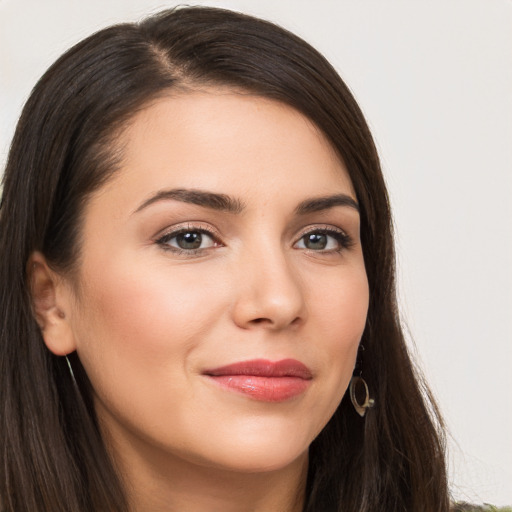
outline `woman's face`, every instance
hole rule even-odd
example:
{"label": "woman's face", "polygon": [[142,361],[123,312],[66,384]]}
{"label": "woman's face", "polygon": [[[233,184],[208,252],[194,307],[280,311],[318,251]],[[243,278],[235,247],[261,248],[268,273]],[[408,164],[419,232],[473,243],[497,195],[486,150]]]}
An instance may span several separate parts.
{"label": "woman's face", "polygon": [[278,102],[227,90],[213,89],[161,98],[136,115],[120,138],[123,156],[119,171],[87,204],[84,215],[82,250],[74,305],[66,318],[71,324],[75,347],[93,386],[96,409],[102,429],[127,462],[148,456],[238,471],[266,471],[285,467],[307,457],[307,448],[332,416],[349,384],[367,313],[368,287],[359,235],[359,217],[354,191],[345,168],[317,128],[300,113]]}

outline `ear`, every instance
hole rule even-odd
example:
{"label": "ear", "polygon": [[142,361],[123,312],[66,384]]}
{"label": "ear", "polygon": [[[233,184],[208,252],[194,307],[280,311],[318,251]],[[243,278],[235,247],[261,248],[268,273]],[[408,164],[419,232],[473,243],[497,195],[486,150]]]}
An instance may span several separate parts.
{"label": "ear", "polygon": [[77,349],[71,323],[71,291],[62,278],[50,268],[41,252],[34,252],[30,257],[27,264],[27,274],[30,290],[34,315],[41,330],[44,341],[48,349],[56,355],[63,356]]}

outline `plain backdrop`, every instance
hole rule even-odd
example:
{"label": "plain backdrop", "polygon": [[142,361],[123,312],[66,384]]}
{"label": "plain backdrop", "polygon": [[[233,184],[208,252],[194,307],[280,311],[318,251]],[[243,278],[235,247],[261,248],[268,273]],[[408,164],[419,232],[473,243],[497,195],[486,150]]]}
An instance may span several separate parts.
{"label": "plain backdrop", "polygon": [[[368,119],[378,145],[394,209],[398,249],[400,302],[413,350],[439,401],[450,431],[450,472],[454,496],[458,499],[502,505],[512,504],[512,31],[512,2],[504,0],[236,0],[197,2],[193,4],[227,7],[268,18],[301,35],[330,59],[354,93]],[[3,170],[10,140],[21,108],[36,80],[66,48],[96,30],[116,22],[133,20],[179,2],[135,0],[0,0],[0,165]]]}

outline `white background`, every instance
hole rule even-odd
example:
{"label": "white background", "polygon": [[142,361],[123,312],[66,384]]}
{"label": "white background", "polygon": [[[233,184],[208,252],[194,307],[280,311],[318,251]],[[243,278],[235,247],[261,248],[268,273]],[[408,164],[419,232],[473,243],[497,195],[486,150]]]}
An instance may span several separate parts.
{"label": "white background", "polygon": [[[401,305],[417,359],[438,398],[450,431],[450,473],[455,498],[501,505],[512,504],[512,24],[512,1],[503,0],[242,0],[198,2],[193,3],[222,6],[255,14],[279,23],[308,40],[331,60],[353,91],[366,114],[378,144],[394,208],[397,234]],[[132,20],[178,2],[139,0],[0,0],[0,165],[3,170],[9,143],[22,105],[39,76],[66,48],[99,28],[118,21]]]}

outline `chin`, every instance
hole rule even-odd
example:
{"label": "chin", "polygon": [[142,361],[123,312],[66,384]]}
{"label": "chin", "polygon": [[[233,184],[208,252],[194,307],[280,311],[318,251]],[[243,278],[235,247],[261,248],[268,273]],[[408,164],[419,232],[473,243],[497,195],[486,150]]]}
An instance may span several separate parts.
{"label": "chin", "polygon": [[228,454],[224,453],[222,457],[216,458],[215,462],[209,464],[210,466],[220,470],[241,473],[262,473],[277,472],[298,464],[303,464],[307,465],[308,455],[308,447],[302,453],[295,450],[286,451],[281,449],[270,451],[265,450],[255,451],[235,447],[233,453]]}
{"label": "chin", "polygon": [[219,439],[214,439],[214,435],[209,437],[209,445],[204,447],[202,464],[220,469],[245,473],[253,473],[278,471],[295,464],[307,463],[308,449],[312,440],[310,435],[304,432],[298,432],[298,427],[293,433],[288,429],[279,435],[278,428],[273,431],[266,428],[249,433],[238,433],[230,435],[219,435]]}

